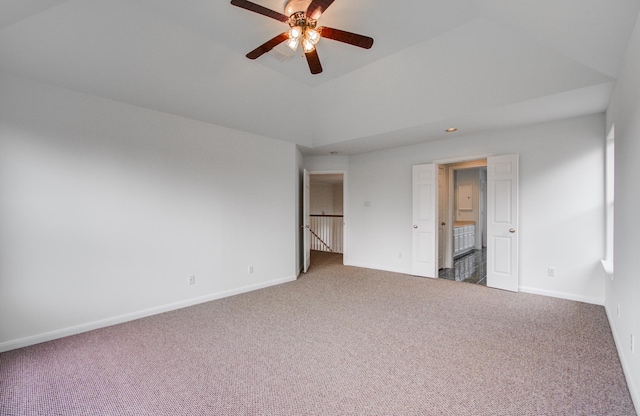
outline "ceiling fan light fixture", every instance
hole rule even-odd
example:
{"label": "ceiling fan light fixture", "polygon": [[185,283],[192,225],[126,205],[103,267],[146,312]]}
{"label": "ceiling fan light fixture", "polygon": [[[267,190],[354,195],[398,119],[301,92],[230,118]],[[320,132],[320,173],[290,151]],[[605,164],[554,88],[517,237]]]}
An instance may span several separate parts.
{"label": "ceiling fan light fixture", "polygon": [[287,46],[294,51],[296,51],[299,45],[300,41],[300,39],[298,38],[290,38],[286,43]]}
{"label": "ceiling fan light fixture", "polygon": [[300,26],[295,26],[290,29],[288,33],[289,39],[286,43],[288,47],[294,51],[296,51],[300,43],[303,34],[303,30]]}
{"label": "ceiling fan light fixture", "polygon": [[322,72],[322,66],[316,50],[316,45],[322,37],[341,42],[366,49],[370,49],[374,43],[372,38],[354,33],[328,27],[317,27],[317,20],[335,0],[286,0],[285,7],[285,14],[270,9],[248,0],[231,0],[231,5],[265,16],[289,25],[289,30],[279,34],[245,55],[249,59],[254,60],[271,51],[275,54],[275,48],[284,43],[295,52],[302,42],[304,54],[312,74],[318,74]]}
{"label": "ceiling fan light fixture", "polygon": [[320,34],[317,30],[310,28],[305,31],[305,37],[315,45],[316,44],[317,44],[320,39]]}
{"label": "ceiling fan light fixture", "polygon": [[302,42],[303,48],[305,53],[312,52],[314,49],[315,51],[315,43],[309,39],[310,38],[305,37]]}
{"label": "ceiling fan light fixture", "polygon": [[292,39],[299,39],[302,35],[303,32],[301,27],[297,26],[293,27],[292,27],[289,32],[289,37]]}
{"label": "ceiling fan light fixture", "polygon": [[302,11],[298,11],[291,15],[288,22],[290,26],[288,46],[295,51],[301,42],[305,54],[315,50],[315,46],[319,41],[321,36],[319,31],[315,29],[317,23],[315,20],[307,18],[306,14]]}

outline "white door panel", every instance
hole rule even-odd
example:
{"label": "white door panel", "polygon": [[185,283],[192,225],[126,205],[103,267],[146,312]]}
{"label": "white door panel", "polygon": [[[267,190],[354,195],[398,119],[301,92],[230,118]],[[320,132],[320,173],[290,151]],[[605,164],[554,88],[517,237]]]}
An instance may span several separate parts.
{"label": "white door panel", "polygon": [[432,277],[437,277],[438,267],[437,261],[438,257],[437,209],[438,191],[438,168],[436,164],[413,165],[413,240],[412,273],[417,276]]}
{"label": "white door panel", "polygon": [[303,272],[306,273],[310,266],[311,243],[310,222],[310,174],[306,169],[304,170],[303,189],[303,243],[304,259]]}
{"label": "white door panel", "polygon": [[507,276],[512,274],[511,253],[511,238],[498,237],[494,237],[493,240],[494,251],[493,262],[494,263],[493,268],[493,272]]}
{"label": "white door panel", "polygon": [[487,256],[487,286],[517,292],[519,284],[518,243],[518,155],[501,155],[487,158],[487,231],[488,235]]}
{"label": "white door panel", "polygon": [[446,223],[445,219],[447,214],[447,206],[446,189],[447,185],[446,180],[445,168],[441,166],[438,166],[438,225],[437,223],[438,231],[438,269],[443,268],[445,263],[444,254],[446,250],[445,240],[446,231],[445,227]]}

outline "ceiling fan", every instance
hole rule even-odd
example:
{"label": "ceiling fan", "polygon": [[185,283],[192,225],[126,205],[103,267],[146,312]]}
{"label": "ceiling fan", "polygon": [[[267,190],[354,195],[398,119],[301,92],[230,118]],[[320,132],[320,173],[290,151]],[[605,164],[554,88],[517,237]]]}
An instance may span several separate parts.
{"label": "ceiling fan", "polygon": [[333,28],[317,26],[317,20],[328,7],[332,4],[335,0],[289,0],[285,6],[285,15],[247,0],[232,0],[230,4],[289,24],[290,29],[276,36],[245,55],[250,59],[256,59],[284,42],[295,52],[301,44],[312,74],[318,74],[322,72],[322,67],[316,49],[316,45],[321,38],[331,39],[366,49],[372,48],[373,38]]}

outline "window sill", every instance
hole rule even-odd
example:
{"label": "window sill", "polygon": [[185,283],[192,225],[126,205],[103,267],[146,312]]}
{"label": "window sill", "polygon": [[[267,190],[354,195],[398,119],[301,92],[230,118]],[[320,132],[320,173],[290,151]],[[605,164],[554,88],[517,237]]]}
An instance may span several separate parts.
{"label": "window sill", "polygon": [[612,282],[614,279],[614,265],[612,260],[608,260],[605,259],[601,260],[601,264],[605,272]]}

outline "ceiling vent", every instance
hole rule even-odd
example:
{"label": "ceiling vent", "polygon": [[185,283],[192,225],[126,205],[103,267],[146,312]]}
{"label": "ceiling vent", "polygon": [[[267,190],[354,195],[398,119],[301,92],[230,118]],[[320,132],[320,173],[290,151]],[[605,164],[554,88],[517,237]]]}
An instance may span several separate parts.
{"label": "ceiling vent", "polygon": [[290,60],[296,55],[296,51],[294,51],[290,48],[283,44],[282,44],[270,51],[268,54],[269,55],[274,58],[281,62],[285,62]]}

